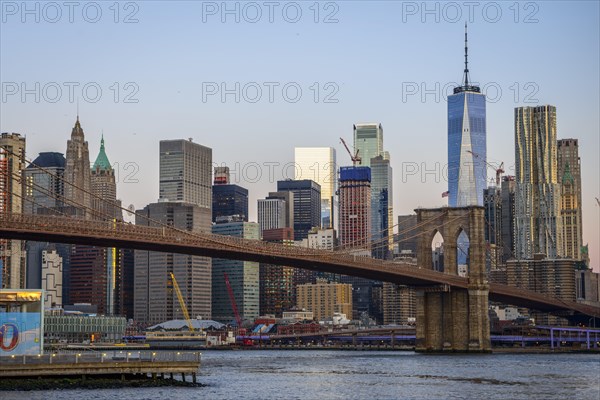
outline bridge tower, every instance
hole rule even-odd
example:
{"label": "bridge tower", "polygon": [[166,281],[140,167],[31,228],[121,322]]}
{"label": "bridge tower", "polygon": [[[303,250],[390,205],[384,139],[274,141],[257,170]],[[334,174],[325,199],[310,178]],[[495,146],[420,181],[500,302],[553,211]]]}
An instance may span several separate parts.
{"label": "bridge tower", "polygon": [[418,254],[418,264],[420,268],[433,269],[432,250],[432,242],[439,231],[443,238],[443,266],[445,274],[458,275],[457,242],[462,231],[469,237],[468,266],[468,288],[464,289],[441,286],[417,288],[416,350],[422,352],[491,352],[488,307],[489,288],[485,265],[484,208],[479,206],[454,208],[417,209],[417,223],[419,227]]}

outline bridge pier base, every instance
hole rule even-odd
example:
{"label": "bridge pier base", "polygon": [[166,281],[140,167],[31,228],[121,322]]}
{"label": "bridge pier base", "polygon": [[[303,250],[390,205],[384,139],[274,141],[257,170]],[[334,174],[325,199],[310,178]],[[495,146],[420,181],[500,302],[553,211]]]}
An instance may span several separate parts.
{"label": "bridge pier base", "polygon": [[488,310],[488,297],[489,289],[483,285],[474,285],[466,289],[431,288],[417,290],[416,352],[491,352],[491,347]]}

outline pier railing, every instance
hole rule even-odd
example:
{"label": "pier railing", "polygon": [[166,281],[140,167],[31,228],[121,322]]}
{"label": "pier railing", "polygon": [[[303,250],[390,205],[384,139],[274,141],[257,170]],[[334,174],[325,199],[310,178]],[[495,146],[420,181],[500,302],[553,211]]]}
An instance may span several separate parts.
{"label": "pier railing", "polygon": [[55,353],[34,355],[16,355],[0,357],[0,363],[4,365],[53,364],[101,363],[133,363],[146,362],[150,363],[155,362],[201,362],[201,352],[149,351],[120,351],[116,350],[112,351]]}

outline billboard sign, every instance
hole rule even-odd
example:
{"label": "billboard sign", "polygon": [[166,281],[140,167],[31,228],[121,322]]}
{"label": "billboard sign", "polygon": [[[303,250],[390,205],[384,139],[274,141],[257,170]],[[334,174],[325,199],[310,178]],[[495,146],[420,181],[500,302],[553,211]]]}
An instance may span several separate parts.
{"label": "billboard sign", "polygon": [[43,295],[42,290],[17,290],[5,289],[0,291],[0,357],[18,355],[35,355],[43,353]]}

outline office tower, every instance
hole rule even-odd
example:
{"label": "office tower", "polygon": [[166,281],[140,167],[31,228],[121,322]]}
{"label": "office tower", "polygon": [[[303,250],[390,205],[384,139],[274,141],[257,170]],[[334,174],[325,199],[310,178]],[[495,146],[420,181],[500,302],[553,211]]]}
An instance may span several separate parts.
{"label": "office tower", "polygon": [[[23,213],[30,215],[60,215],[65,211],[64,194],[64,184],[65,158],[62,153],[52,152],[43,152],[23,171],[24,187]],[[25,245],[26,249],[26,288],[30,289],[43,288],[43,258],[44,252],[52,255],[55,251],[60,259],[60,267],[58,273],[60,277],[56,276],[55,280],[60,282],[62,293],[59,294],[60,300],[57,304],[69,304],[69,287],[70,258],[71,246],[67,244],[53,244],[46,242],[27,241]]]}
{"label": "office tower", "polygon": [[[275,315],[276,318],[281,318],[284,311],[288,311],[294,307],[296,303],[294,284],[294,273],[296,269],[291,267],[261,263],[260,266],[260,282],[259,286],[260,308],[260,315]],[[264,230],[262,233],[264,241],[279,243],[287,245],[293,245],[294,241],[293,232],[293,228],[283,228],[279,229]]]}
{"label": "office tower", "polygon": [[390,258],[393,251],[393,229],[389,229],[393,225],[393,190],[392,171],[389,153],[383,150],[383,127],[378,123],[354,124],[354,149],[361,158],[361,165],[371,167],[371,232],[373,244],[373,256],[380,259]]}
{"label": "office tower", "polygon": [[229,167],[214,167],[214,178],[212,190],[212,223],[216,222],[218,217],[240,216],[244,221],[248,222],[248,190],[240,186],[234,184],[230,184],[230,180]]}
{"label": "office tower", "polygon": [[514,176],[504,176],[501,185],[501,207],[502,211],[501,234],[502,251],[501,254],[501,264],[505,264],[508,259],[514,258],[515,248],[515,192],[516,184]]}
{"label": "office tower", "polygon": [[192,142],[191,140],[166,140],[160,141],[159,196],[160,201],[181,202],[193,204],[210,209],[212,205],[212,187],[211,183],[212,169],[212,149]]}
{"label": "office tower", "polygon": [[115,299],[115,314],[126,317],[128,319],[134,319],[134,294],[135,254],[135,250],[129,249],[121,249],[122,253],[121,258],[121,263],[120,276],[116,276]]}
{"label": "office tower", "polygon": [[[253,320],[259,316],[259,264],[255,262],[212,258],[212,319],[225,323],[230,323],[235,320],[233,309],[226,284],[224,274],[227,274],[230,285],[240,317],[246,319]],[[259,225],[254,222],[241,222],[234,222],[218,223],[212,226],[212,234],[231,236],[246,239],[259,240]]]}
{"label": "office tower", "polygon": [[417,231],[415,227],[417,223],[417,218],[416,214],[412,214],[408,215],[398,215],[398,232],[396,241],[397,245],[397,249],[396,254],[401,256],[404,254],[416,257],[417,251],[417,244],[418,240]]}
{"label": "office tower", "polygon": [[[23,197],[22,172],[25,167],[25,138],[16,133],[1,133],[0,138],[0,214],[18,214],[22,212]],[[25,287],[25,261],[24,242],[19,240],[5,239],[0,239],[0,288],[16,289]]]}
{"label": "office tower", "polygon": [[293,224],[295,241],[298,241],[307,238],[309,232],[312,228],[321,226],[321,188],[319,184],[311,180],[286,180],[277,182],[277,192],[283,192],[285,191],[293,193],[294,211]]}
{"label": "office tower", "polygon": [[329,283],[320,281],[313,284],[305,284],[297,286],[297,307],[313,312],[315,320],[322,321],[328,318],[332,318],[335,313],[345,314],[348,318],[352,313],[352,287],[350,284],[334,283]]}
{"label": "office tower", "polygon": [[334,148],[330,147],[296,147],[294,159],[295,163],[295,180],[311,180],[318,183],[321,188],[321,228],[333,228],[336,211],[335,191],[337,186],[337,176],[336,153]]}
{"label": "office tower", "polygon": [[[114,315],[119,311],[121,279],[124,262],[124,250],[85,245],[73,245],[71,248],[68,285],[69,289],[69,302],[76,303],[89,303],[97,306],[99,314]],[[122,220],[122,213],[116,195],[116,184],[115,173],[106,154],[104,138],[102,138],[99,152],[91,170],[91,199],[93,212],[89,214],[91,218],[99,220]]]}
{"label": "office tower", "polygon": [[65,158],[62,153],[52,152],[41,152],[37,158],[27,166],[23,173],[25,188],[24,187],[23,213],[30,215],[53,215],[60,214],[63,208],[64,184]]}
{"label": "office tower", "polygon": [[491,186],[484,190],[484,235],[486,243],[486,269],[488,272],[493,269],[497,269],[501,263],[501,254],[503,249],[502,240],[502,204],[501,187]]}
{"label": "office tower", "polygon": [[91,211],[92,207],[91,186],[91,175],[88,143],[85,139],[84,134],[78,115],[76,122],[71,134],[71,139],[67,141],[67,146],[64,176],[65,210],[68,215],[89,219],[92,217]]}
{"label": "office tower", "polygon": [[465,27],[465,64],[462,85],[453,89],[453,94],[448,97],[448,192],[449,199],[447,204],[451,207],[461,207],[475,205],[483,206],[483,191],[486,187],[487,180],[486,161],[486,98],[478,86],[469,81],[466,24]]}
{"label": "office tower", "polygon": [[381,259],[388,259],[392,257],[393,249],[393,187],[392,170],[389,159],[385,159],[381,154],[371,159],[371,230],[373,246],[373,257]]}
{"label": "office tower", "polygon": [[48,249],[42,251],[41,276],[41,284],[40,288],[44,291],[44,308],[47,309],[54,307],[62,307],[62,281],[63,277],[62,270],[62,258],[55,249],[49,247]]}
{"label": "office tower", "polygon": [[[211,259],[207,257],[179,254],[135,250],[134,282],[134,320],[144,324],[155,324],[174,319],[183,319],[184,317],[170,277],[170,272],[174,274],[190,316],[194,318],[199,316],[205,319],[211,319]],[[211,208],[200,207],[195,204],[180,202],[159,202],[149,204],[142,210],[137,211],[136,220],[136,225],[151,226],[156,226],[155,221],[172,226],[177,229],[185,230],[196,233],[211,233]]]}
{"label": "office tower", "polygon": [[266,199],[258,199],[258,222],[260,227],[261,237],[264,230],[269,230],[285,228],[292,228],[293,233],[294,219],[294,192],[270,192]]}
{"label": "office tower", "polygon": [[339,190],[339,240],[341,248],[355,248],[363,250],[367,250],[370,255],[371,247],[371,171],[369,167],[340,167]]}
{"label": "office tower", "polygon": [[562,227],[560,202],[561,198],[561,188],[558,180],[557,159],[556,122],[556,107],[549,105],[533,107],[519,107],[515,109],[515,163],[516,175],[515,212],[515,258],[520,259],[530,259],[535,254],[541,253],[552,259],[563,256]]}
{"label": "office tower", "polygon": [[377,123],[361,123],[354,125],[354,152],[358,151],[358,155],[361,159],[361,165],[363,166],[370,167],[372,158],[383,155],[383,129],[381,124]]}
{"label": "office tower", "polygon": [[580,159],[578,153],[578,139],[562,139],[557,142],[558,179],[561,186],[561,205],[562,233],[564,249],[562,253],[564,257],[580,260],[582,259],[581,247],[583,246],[582,231],[582,210],[581,187],[581,170]]}
{"label": "office tower", "polygon": [[110,220],[115,219],[119,221],[123,220],[123,218],[120,201],[117,201],[115,172],[109,161],[105,151],[105,142],[102,136],[100,149],[97,157],[93,165],[91,172],[92,206],[95,212],[94,218],[101,220]]}
{"label": "office tower", "polygon": [[215,184],[212,188],[212,222],[216,222],[219,217],[238,216],[247,222],[248,220],[248,190],[240,186],[233,184]]}
{"label": "office tower", "polygon": [[229,167],[225,166],[220,166],[222,167],[215,167],[214,170],[214,176],[213,185],[226,185],[230,184],[230,174]]}

